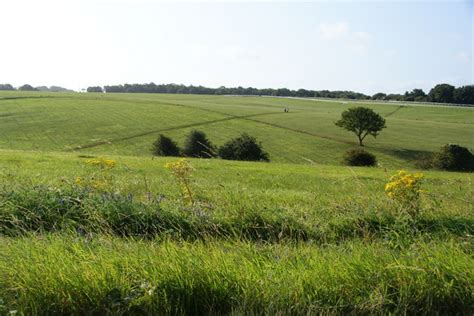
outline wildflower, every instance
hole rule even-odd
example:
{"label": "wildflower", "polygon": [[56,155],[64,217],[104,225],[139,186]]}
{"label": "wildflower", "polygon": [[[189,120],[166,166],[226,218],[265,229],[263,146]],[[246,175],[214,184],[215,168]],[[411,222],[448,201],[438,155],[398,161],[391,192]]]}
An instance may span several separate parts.
{"label": "wildflower", "polygon": [[180,186],[181,192],[183,199],[188,201],[190,204],[194,204],[193,193],[191,189],[190,182],[190,178],[192,173],[194,169],[189,162],[185,159],[180,159],[179,161],[173,162],[168,163],[164,166],[168,169],[173,173],[177,181]]}
{"label": "wildflower", "polygon": [[75,182],[77,185],[82,186],[84,184],[85,180],[81,177],[76,177]]}
{"label": "wildflower", "polygon": [[116,165],[116,161],[111,159],[99,158],[95,158],[93,159],[89,159],[84,162],[88,165],[89,165],[97,167],[104,170],[113,169]]}
{"label": "wildflower", "polygon": [[424,175],[420,173],[416,173],[412,174],[408,173],[404,170],[400,170],[399,172],[391,177],[389,182],[384,187],[387,196],[396,201],[406,208],[410,208],[417,213],[419,207],[420,193],[422,193],[421,187],[423,176]]}

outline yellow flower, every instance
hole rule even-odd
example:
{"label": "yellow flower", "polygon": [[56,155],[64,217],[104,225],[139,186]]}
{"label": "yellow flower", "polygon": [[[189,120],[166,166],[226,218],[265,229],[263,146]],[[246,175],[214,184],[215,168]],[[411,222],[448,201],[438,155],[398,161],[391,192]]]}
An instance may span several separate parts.
{"label": "yellow flower", "polygon": [[88,165],[89,165],[97,167],[101,169],[113,169],[116,165],[116,161],[111,159],[101,158],[96,158],[92,159],[89,159],[84,162]]}
{"label": "yellow flower", "polygon": [[193,193],[190,182],[191,175],[194,169],[189,162],[185,159],[181,159],[177,161],[165,164],[165,167],[170,170],[174,175],[179,185],[183,199],[189,202],[191,205],[194,204]]}

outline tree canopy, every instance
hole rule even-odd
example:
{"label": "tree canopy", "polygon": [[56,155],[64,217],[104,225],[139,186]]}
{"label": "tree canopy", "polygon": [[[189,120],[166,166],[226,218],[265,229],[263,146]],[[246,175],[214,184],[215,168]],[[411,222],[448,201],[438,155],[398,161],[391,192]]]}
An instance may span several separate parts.
{"label": "tree canopy", "polygon": [[430,90],[429,95],[430,101],[440,103],[453,103],[454,101],[454,95],[455,87],[451,85],[447,84],[439,84]]}
{"label": "tree canopy", "polygon": [[368,108],[360,107],[354,107],[342,112],[341,119],[335,122],[336,125],[354,133],[358,138],[360,146],[363,146],[363,141],[367,135],[371,135],[375,138],[383,128],[386,128],[385,121],[379,114]]}

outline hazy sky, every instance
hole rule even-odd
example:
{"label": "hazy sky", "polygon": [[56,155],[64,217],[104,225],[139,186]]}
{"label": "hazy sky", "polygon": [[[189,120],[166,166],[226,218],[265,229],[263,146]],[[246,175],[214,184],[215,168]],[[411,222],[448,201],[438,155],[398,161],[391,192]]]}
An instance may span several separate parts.
{"label": "hazy sky", "polygon": [[436,83],[446,82],[455,85],[474,84],[473,48],[474,1],[395,1],[390,3],[379,1],[343,1],[282,2],[274,1],[246,2],[228,1],[200,2],[196,1],[176,2],[136,0],[88,0],[76,1],[0,0],[0,83],[43,85],[58,85],[78,90],[89,86],[126,83],[177,83],[217,87],[222,85],[231,86],[278,87],[339,90],[353,90],[372,94],[379,91],[398,93],[415,88],[423,88],[426,92]]}

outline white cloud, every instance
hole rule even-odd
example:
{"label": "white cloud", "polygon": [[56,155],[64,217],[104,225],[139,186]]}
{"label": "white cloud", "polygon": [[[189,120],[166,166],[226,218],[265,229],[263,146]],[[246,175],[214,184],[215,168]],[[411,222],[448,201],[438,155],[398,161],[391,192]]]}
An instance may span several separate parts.
{"label": "white cloud", "polygon": [[455,56],[456,60],[462,63],[469,64],[471,63],[472,58],[470,54],[465,51],[459,51]]}
{"label": "white cloud", "polygon": [[346,22],[337,22],[333,23],[321,23],[319,26],[319,33],[324,39],[333,40],[337,40],[343,42],[343,45],[353,52],[361,55],[366,54],[373,37],[370,33],[363,31],[352,31],[348,23]]}
{"label": "white cloud", "polygon": [[357,31],[359,32],[354,32],[354,36],[357,40],[361,41],[366,42],[370,41],[372,39],[372,35],[370,33],[361,31]]}
{"label": "white cloud", "polygon": [[236,45],[227,45],[229,46],[224,46],[220,48],[216,51],[218,57],[228,60],[232,61],[243,60],[256,60],[260,59],[256,51]]}
{"label": "white cloud", "polygon": [[358,31],[356,32],[351,32],[350,35],[350,39],[349,46],[353,52],[360,54],[366,54],[368,51],[370,43],[372,40],[372,36],[370,33],[362,31]]}
{"label": "white cloud", "polygon": [[319,27],[319,32],[321,36],[327,39],[337,39],[343,37],[348,34],[349,30],[349,25],[345,22],[338,22],[334,23],[321,23]]}
{"label": "white cloud", "polygon": [[398,53],[398,51],[393,49],[387,49],[389,50],[385,50],[383,53],[386,57],[391,58],[395,57]]}

